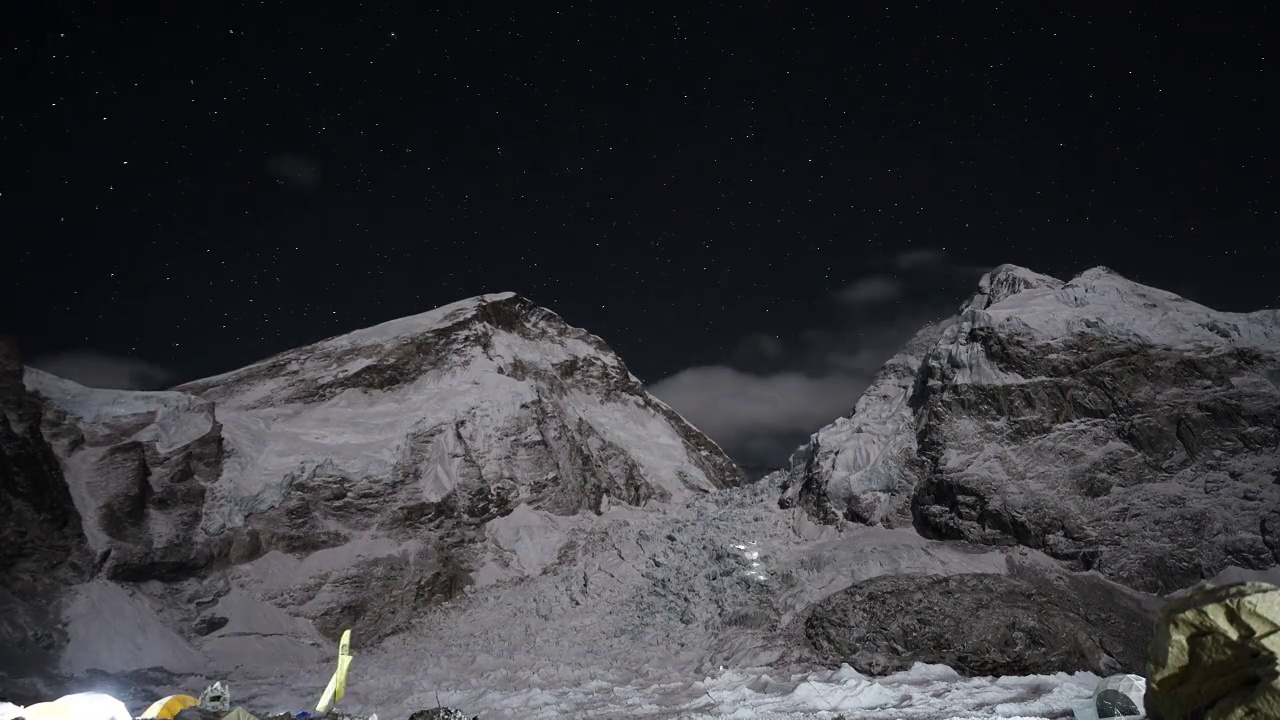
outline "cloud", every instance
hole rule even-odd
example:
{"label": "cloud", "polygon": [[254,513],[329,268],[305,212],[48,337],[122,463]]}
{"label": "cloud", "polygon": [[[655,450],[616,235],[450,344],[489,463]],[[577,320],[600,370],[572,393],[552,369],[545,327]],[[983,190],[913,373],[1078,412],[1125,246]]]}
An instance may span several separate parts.
{"label": "cloud", "polygon": [[894,265],[901,270],[908,270],[939,267],[947,264],[948,257],[945,251],[937,249],[916,249],[898,253],[894,258]]}
{"label": "cloud", "polygon": [[89,387],[117,389],[134,389],[145,390],[163,388],[173,379],[174,374],[161,366],[134,358],[107,355],[93,351],[74,351],[56,355],[40,357],[33,360],[30,366]]}
{"label": "cloud", "polygon": [[687,368],[653,384],[648,389],[717,442],[740,464],[755,468],[785,466],[789,456],[812,433],[850,411],[885,362],[927,323],[954,315],[962,299],[975,291],[978,265],[955,263],[941,249],[914,249],[869,262],[868,272],[832,294],[839,312],[813,327],[798,329],[785,336],[749,334],[718,364]]}
{"label": "cloud", "polygon": [[852,406],[851,400],[866,387],[863,379],[840,375],[810,376],[797,372],[786,372],[769,375],[759,375],[725,366],[705,366],[687,369],[654,384],[650,389],[657,397],[677,399],[686,417],[712,436],[730,437],[736,433],[755,433],[794,429],[828,421]]}
{"label": "cloud", "polygon": [[817,428],[848,411],[867,383],[867,376],[833,374],[822,376],[811,376],[796,372],[761,375],[725,366],[705,366],[687,369],[649,386],[649,390],[722,446],[740,463],[748,465],[776,465],[803,441],[809,429]]}
{"label": "cloud", "polygon": [[836,294],[840,301],[849,305],[863,305],[880,304],[896,300],[901,296],[903,289],[900,281],[887,275],[869,275],[854,281],[840,290]]}
{"label": "cloud", "polygon": [[[759,335],[746,337],[725,364],[691,367],[654,383],[646,388],[718,443],[741,465],[756,467],[783,467],[791,453],[807,440],[808,435],[850,411],[885,361],[931,318],[912,312],[890,314],[894,319],[875,326],[804,330],[788,340],[765,343]],[[751,352],[763,345],[774,351],[766,358]]]}
{"label": "cloud", "polygon": [[942,274],[974,281],[981,275],[991,269],[992,265],[976,263],[962,263],[953,261],[945,250],[934,248],[921,248],[901,252],[893,256],[890,264],[899,271]]}

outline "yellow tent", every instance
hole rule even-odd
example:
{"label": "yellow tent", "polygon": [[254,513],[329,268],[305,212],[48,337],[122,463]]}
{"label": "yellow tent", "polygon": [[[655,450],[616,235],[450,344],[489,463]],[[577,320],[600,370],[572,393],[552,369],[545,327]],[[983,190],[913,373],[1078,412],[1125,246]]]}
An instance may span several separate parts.
{"label": "yellow tent", "polygon": [[146,709],[140,717],[145,720],[171,720],[183,709],[197,705],[199,700],[191,696],[178,694],[166,697],[158,700]]}

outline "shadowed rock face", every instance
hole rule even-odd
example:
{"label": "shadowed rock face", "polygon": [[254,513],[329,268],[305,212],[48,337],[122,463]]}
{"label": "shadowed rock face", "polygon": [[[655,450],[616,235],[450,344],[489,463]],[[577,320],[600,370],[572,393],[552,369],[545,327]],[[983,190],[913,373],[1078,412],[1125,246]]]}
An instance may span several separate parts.
{"label": "shadowed rock face", "polygon": [[1143,671],[1155,608],[1140,596],[1096,576],[1054,572],[1015,563],[1008,574],[966,574],[944,577],[925,575],[884,576],[860,583],[811,607],[804,625],[805,635],[821,659],[832,664],[847,663],[863,673],[882,674],[909,668],[915,662],[942,663],[968,675],[1013,675],[1085,670],[1102,675]]}
{"label": "shadowed rock face", "polygon": [[1010,265],[992,272],[958,318],[923,332],[889,364],[848,417],[817,433],[794,459],[784,503],[800,503],[822,522],[911,523],[926,536],[993,545],[1022,545],[1038,549],[1078,570],[1094,570],[1136,589],[1164,594],[1193,584],[1231,565],[1260,570],[1277,564],[1280,553],[1280,313],[1223,314],[1095,268],[1067,284]]}
{"label": "shadowed rock face", "polygon": [[[1254,569],[1275,566],[1280,494],[1274,475],[1280,468],[1280,392],[1259,379],[1280,364],[1275,357],[1244,350],[1201,357],[1081,335],[1063,344],[1056,354],[985,331],[970,334],[969,342],[987,351],[997,367],[1038,379],[1013,385],[955,384],[941,365],[931,364],[923,388],[918,448],[927,468],[912,500],[917,526],[926,534],[992,544],[1016,543],[1040,549],[1081,569],[1095,569],[1138,589],[1163,593],[1187,587],[1231,565]],[[1003,451],[991,452],[987,442],[1000,442]]]}
{"label": "shadowed rock face", "polygon": [[[42,430],[69,477],[62,484],[65,492],[69,485],[92,510],[82,522],[99,573],[110,579],[131,582],[186,579],[226,561],[228,538],[210,539],[200,531],[206,488],[217,482],[221,472],[222,438],[212,404],[175,393],[135,393],[146,401],[124,406],[120,412],[92,420],[77,416],[41,393],[69,387],[91,391],[41,373],[48,380],[35,383],[32,396],[40,399],[43,412]],[[166,436],[175,417],[183,417],[184,438],[179,443]],[[108,391],[100,400],[106,408],[132,395],[125,391]]]}
{"label": "shadowed rock face", "polygon": [[23,387],[23,367],[16,346],[0,339],[0,519],[0,575],[5,579],[0,585],[0,672],[13,672],[43,667],[53,662],[66,639],[59,629],[57,613],[62,587],[74,581],[88,569],[79,517],[54,453],[40,432],[42,415],[41,404]]}

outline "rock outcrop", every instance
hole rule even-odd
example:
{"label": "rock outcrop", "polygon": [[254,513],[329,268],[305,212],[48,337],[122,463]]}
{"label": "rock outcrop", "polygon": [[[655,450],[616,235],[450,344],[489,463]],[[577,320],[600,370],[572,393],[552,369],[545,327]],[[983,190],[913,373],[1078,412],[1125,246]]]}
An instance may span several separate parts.
{"label": "rock outcrop", "polygon": [[1161,612],[1151,648],[1150,676],[1145,700],[1147,713],[1152,720],[1226,720],[1230,718],[1268,718],[1280,716],[1280,588],[1262,583],[1244,583],[1220,587],[1201,586],[1170,604]]}
{"label": "rock outcrop", "polygon": [[1013,675],[1085,670],[1102,675],[1144,671],[1146,651],[1151,639],[1154,602],[1094,575],[1054,572],[1038,566],[1010,562],[1009,572],[943,576],[914,574],[882,576],[858,583],[815,604],[804,623],[805,635],[821,660],[832,665],[847,663],[861,672],[880,675],[909,668],[915,662],[945,664],[962,673],[973,675]]}
{"label": "rock outcrop", "polygon": [[15,344],[0,339],[0,519],[0,597],[0,674],[53,666],[67,639],[58,622],[59,601],[66,587],[87,574],[90,569],[77,512],[55,455],[41,432],[42,406],[23,386],[23,366]]}
{"label": "rock outcrop", "polygon": [[109,579],[127,581],[180,579],[200,572],[227,552],[199,532],[207,487],[217,484],[221,471],[222,438],[212,403],[184,393],[90,389],[34,369],[26,370],[26,387],[42,401],[45,434],[60,460],[66,484],[83,518],[83,530],[101,573]]}
{"label": "rock outcrop", "polygon": [[1018,544],[1038,549],[1078,570],[1094,570],[1138,590],[1168,594],[1232,566],[1253,569],[1272,567],[1280,556],[1280,312],[1220,313],[1166,292],[1134,283],[1100,267],[1065,282],[1013,266],[1001,266],[984,277],[979,290],[954,319],[922,331],[878,376],[851,415],[818,432],[794,458],[782,504],[799,504],[824,523],[912,524],[925,535],[992,545]]}

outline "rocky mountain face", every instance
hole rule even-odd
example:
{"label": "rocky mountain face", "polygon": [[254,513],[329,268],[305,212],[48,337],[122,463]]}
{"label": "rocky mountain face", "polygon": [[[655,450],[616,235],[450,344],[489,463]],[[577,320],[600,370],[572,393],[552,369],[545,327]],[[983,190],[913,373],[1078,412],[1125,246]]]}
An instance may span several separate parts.
{"label": "rocky mountain face", "polygon": [[11,342],[0,340],[0,519],[0,577],[0,604],[7,609],[0,617],[0,672],[13,672],[27,667],[44,668],[54,663],[67,638],[60,631],[55,609],[64,589],[88,571],[78,515],[54,453],[41,432],[42,409],[38,400],[27,392],[23,384],[23,366],[16,347]]}
{"label": "rocky mountain face", "polygon": [[1228,567],[1264,569],[1280,561],[1280,310],[1242,314],[1218,312],[1163,291],[1129,281],[1102,267],[1086,271],[1067,283],[1008,264],[989,273],[955,319],[924,329],[886,366],[850,414],[815,434],[793,458],[781,504],[800,506],[821,522],[912,526],[928,537],[958,539],[982,545],[1019,545],[1039,550],[1077,570],[1095,570],[1134,589],[1162,594],[1185,588]]}
{"label": "rocky mountain face", "polygon": [[[92,389],[28,368],[5,356],[2,501],[19,522],[7,524],[2,562],[35,568],[65,564],[77,542],[92,559],[93,581],[74,586],[62,607],[63,622],[18,622],[23,627],[58,627],[73,637],[58,660],[63,671],[139,669],[154,666],[178,673],[229,670],[254,662],[305,663],[328,655],[327,640],[349,626],[366,645],[395,632],[428,609],[504,572],[491,564],[490,522],[519,510],[565,516],[681,501],[741,483],[741,473],[717,446],[644,389],[603,341],[520,297],[504,294],[479,297],[293,350],[228,374],[157,393]],[[116,628],[91,623],[95,612],[126,616]],[[160,634],[140,642],[140,627]],[[113,658],[109,647],[132,649]]]}

